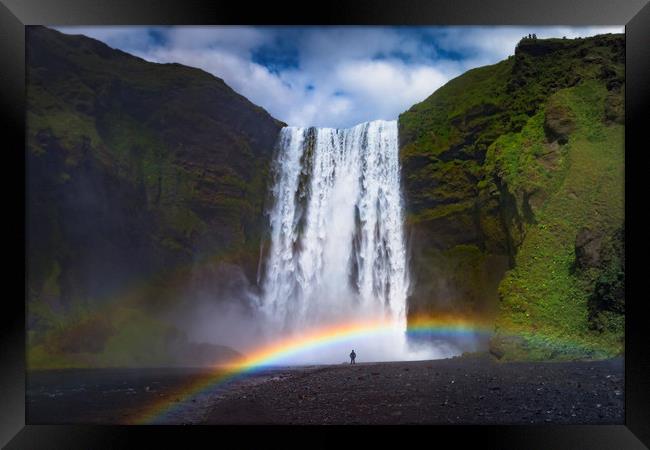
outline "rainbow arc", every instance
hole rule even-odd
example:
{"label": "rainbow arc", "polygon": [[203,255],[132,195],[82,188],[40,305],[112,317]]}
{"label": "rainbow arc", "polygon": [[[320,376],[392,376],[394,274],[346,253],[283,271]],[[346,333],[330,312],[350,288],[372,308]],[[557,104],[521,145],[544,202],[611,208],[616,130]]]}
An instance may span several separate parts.
{"label": "rainbow arc", "polygon": [[[132,417],[131,422],[135,424],[154,424],[184,405],[194,397],[213,390],[222,389],[234,381],[251,374],[274,366],[290,357],[299,353],[337,344],[349,340],[366,337],[372,337],[397,331],[395,322],[379,319],[328,326],[273,342],[256,349],[239,360],[215,367],[214,371],[202,377],[195,378],[181,389],[181,394],[173,401],[162,399],[146,406],[146,408]],[[438,319],[428,318],[421,318],[411,321],[406,332],[410,335],[444,339],[445,337],[472,336],[489,334],[492,330],[488,325],[477,322],[471,322],[466,319],[454,317],[443,317]]]}

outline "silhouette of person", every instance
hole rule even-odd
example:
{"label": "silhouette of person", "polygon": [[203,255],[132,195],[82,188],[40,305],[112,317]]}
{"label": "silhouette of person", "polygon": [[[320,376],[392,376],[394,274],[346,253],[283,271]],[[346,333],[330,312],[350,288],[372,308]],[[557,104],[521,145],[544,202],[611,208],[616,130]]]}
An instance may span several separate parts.
{"label": "silhouette of person", "polygon": [[355,364],[356,353],[355,353],[353,349],[349,355],[351,360],[350,364]]}

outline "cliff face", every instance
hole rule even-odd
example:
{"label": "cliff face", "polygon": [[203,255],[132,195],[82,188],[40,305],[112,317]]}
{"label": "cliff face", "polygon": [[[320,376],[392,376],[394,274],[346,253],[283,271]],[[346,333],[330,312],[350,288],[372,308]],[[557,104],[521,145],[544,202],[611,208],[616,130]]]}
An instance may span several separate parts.
{"label": "cliff face", "polygon": [[[27,250],[30,343],[45,353],[101,353],[125,324],[95,313],[102,305],[121,303],[143,311],[159,309],[179,294],[192,268],[219,261],[219,272],[229,279],[239,266],[250,281],[255,281],[261,239],[265,225],[264,204],[274,143],[283,124],[227,86],[222,80],[200,70],[176,64],[153,64],[82,36],[70,36],[42,27],[27,27],[27,223],[29,240]],[[87,335],[83,330],[93,330],[90,346],[65,344]],[[177,333],[163,326],[161,334]]]}
{"label": "cliff face", "polygon": [[[606,35],[583,39],[522,39],[513,56],[497,64],[472,70],[453,80],[400,116],[400,152],[406,196],[414,287],[409,303],[409,314],[455,311],[464,314],[494,315],[498,331],[490,346],[496,355],[516,358],[594,356],[599,348],[608,354],[620,351],[622,343],[621,273],[619,256],[587,269],[576,264],[577,236],[583,227],[597,235],[596,242],[616,241],[623,226],[623,151],[624,35]],[[596,306],[605,296],[609,311],[602,314]],[[607,279],[608,287],[596,289],[598,277]],[[575,345],[560,342],[562,334]],[[543,336],[542,343],[532,335]]]}

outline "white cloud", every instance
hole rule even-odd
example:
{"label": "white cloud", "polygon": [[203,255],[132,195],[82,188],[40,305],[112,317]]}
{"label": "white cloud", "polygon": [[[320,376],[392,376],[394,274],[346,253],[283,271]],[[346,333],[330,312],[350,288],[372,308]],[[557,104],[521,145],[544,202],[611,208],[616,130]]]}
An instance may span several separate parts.
{"label": "white cloud", "polygon": [[264,32],[264,28],[259,28],[243,26],[222,26],[218,27],[210,26],[185,26],[171,28],[166,35],[170,46],[173,48],[188,49],[203,49],[212,47],[227,49],[232,52],[248,52],[254,48],[270,41],[271,36]]}
{"label": "white cloud", "polygon": [[375,61],[361,60],[339,65],[332,75],[332,88],[338,86],[348,95],[374,112],[376,119],[393,119],[398,114],[415,103],[424,99],[449,79],[449,74],[444,73],[434,67],[419,65],[415,66],[407,65],[400,61]]}
{"label": "white cloud", "polygon": [[[414,104],[424,99],[450,79],[473,67],[495,63],[514,53],[514,47],[521,37],[529,33],[536,33],[538,37],[572,37],[623,31],[623,27],[580,28],[562,27],[437,27],[413,29],[408,27],[319,27],[308,28],[285,27],[199,26],[193,27],[157,27],[153,29],[145,27],[66,27],[58,29],[66,33],[85,34],[103,41],[110,45],[154,62],[175,62],[203,69],[223,79],[232,88],[290,125],[345,127],[372,119],[393,119]],[[265,54],[270,50],[290,58],[294,64],[281,65],[270,68],[254,58],[255,51]]]}

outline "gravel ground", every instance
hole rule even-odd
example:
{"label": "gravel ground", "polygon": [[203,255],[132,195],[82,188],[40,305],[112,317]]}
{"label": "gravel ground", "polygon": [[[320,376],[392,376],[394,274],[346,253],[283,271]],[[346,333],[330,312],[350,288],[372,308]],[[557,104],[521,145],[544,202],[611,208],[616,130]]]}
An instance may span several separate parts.
{"label": "gravel ground", "polygon": [[210,409],[203,421],[209,424],[512,424],[546,423],[563,424],[624,424],[624,380],[622,359],[593,362],[501,363],[482,357],[466,357],[432,361],[350,364],[331,366],[315,366],[282,370],[257,385],[242,387],[235,385]]}
{"label": "gravel ground", "polygon": [[155,418],[154,423],[169,424],[524,424],[532,423],[620,424],[624,422],[624,380],[622,359],[594,362],[500,363],[486,357],[465,357],[433,361],[368,363],[280,368],[258,371],[218,389],[210,389],[189,399],[185,394],[194,381],[214,373],[206,369],[81,369],[33,372],[28,375],[27,406],[28,422],[33,424],[88,423],[106,424],[127,423],[154,404],[161,402],[169,406],[167,413]]}

